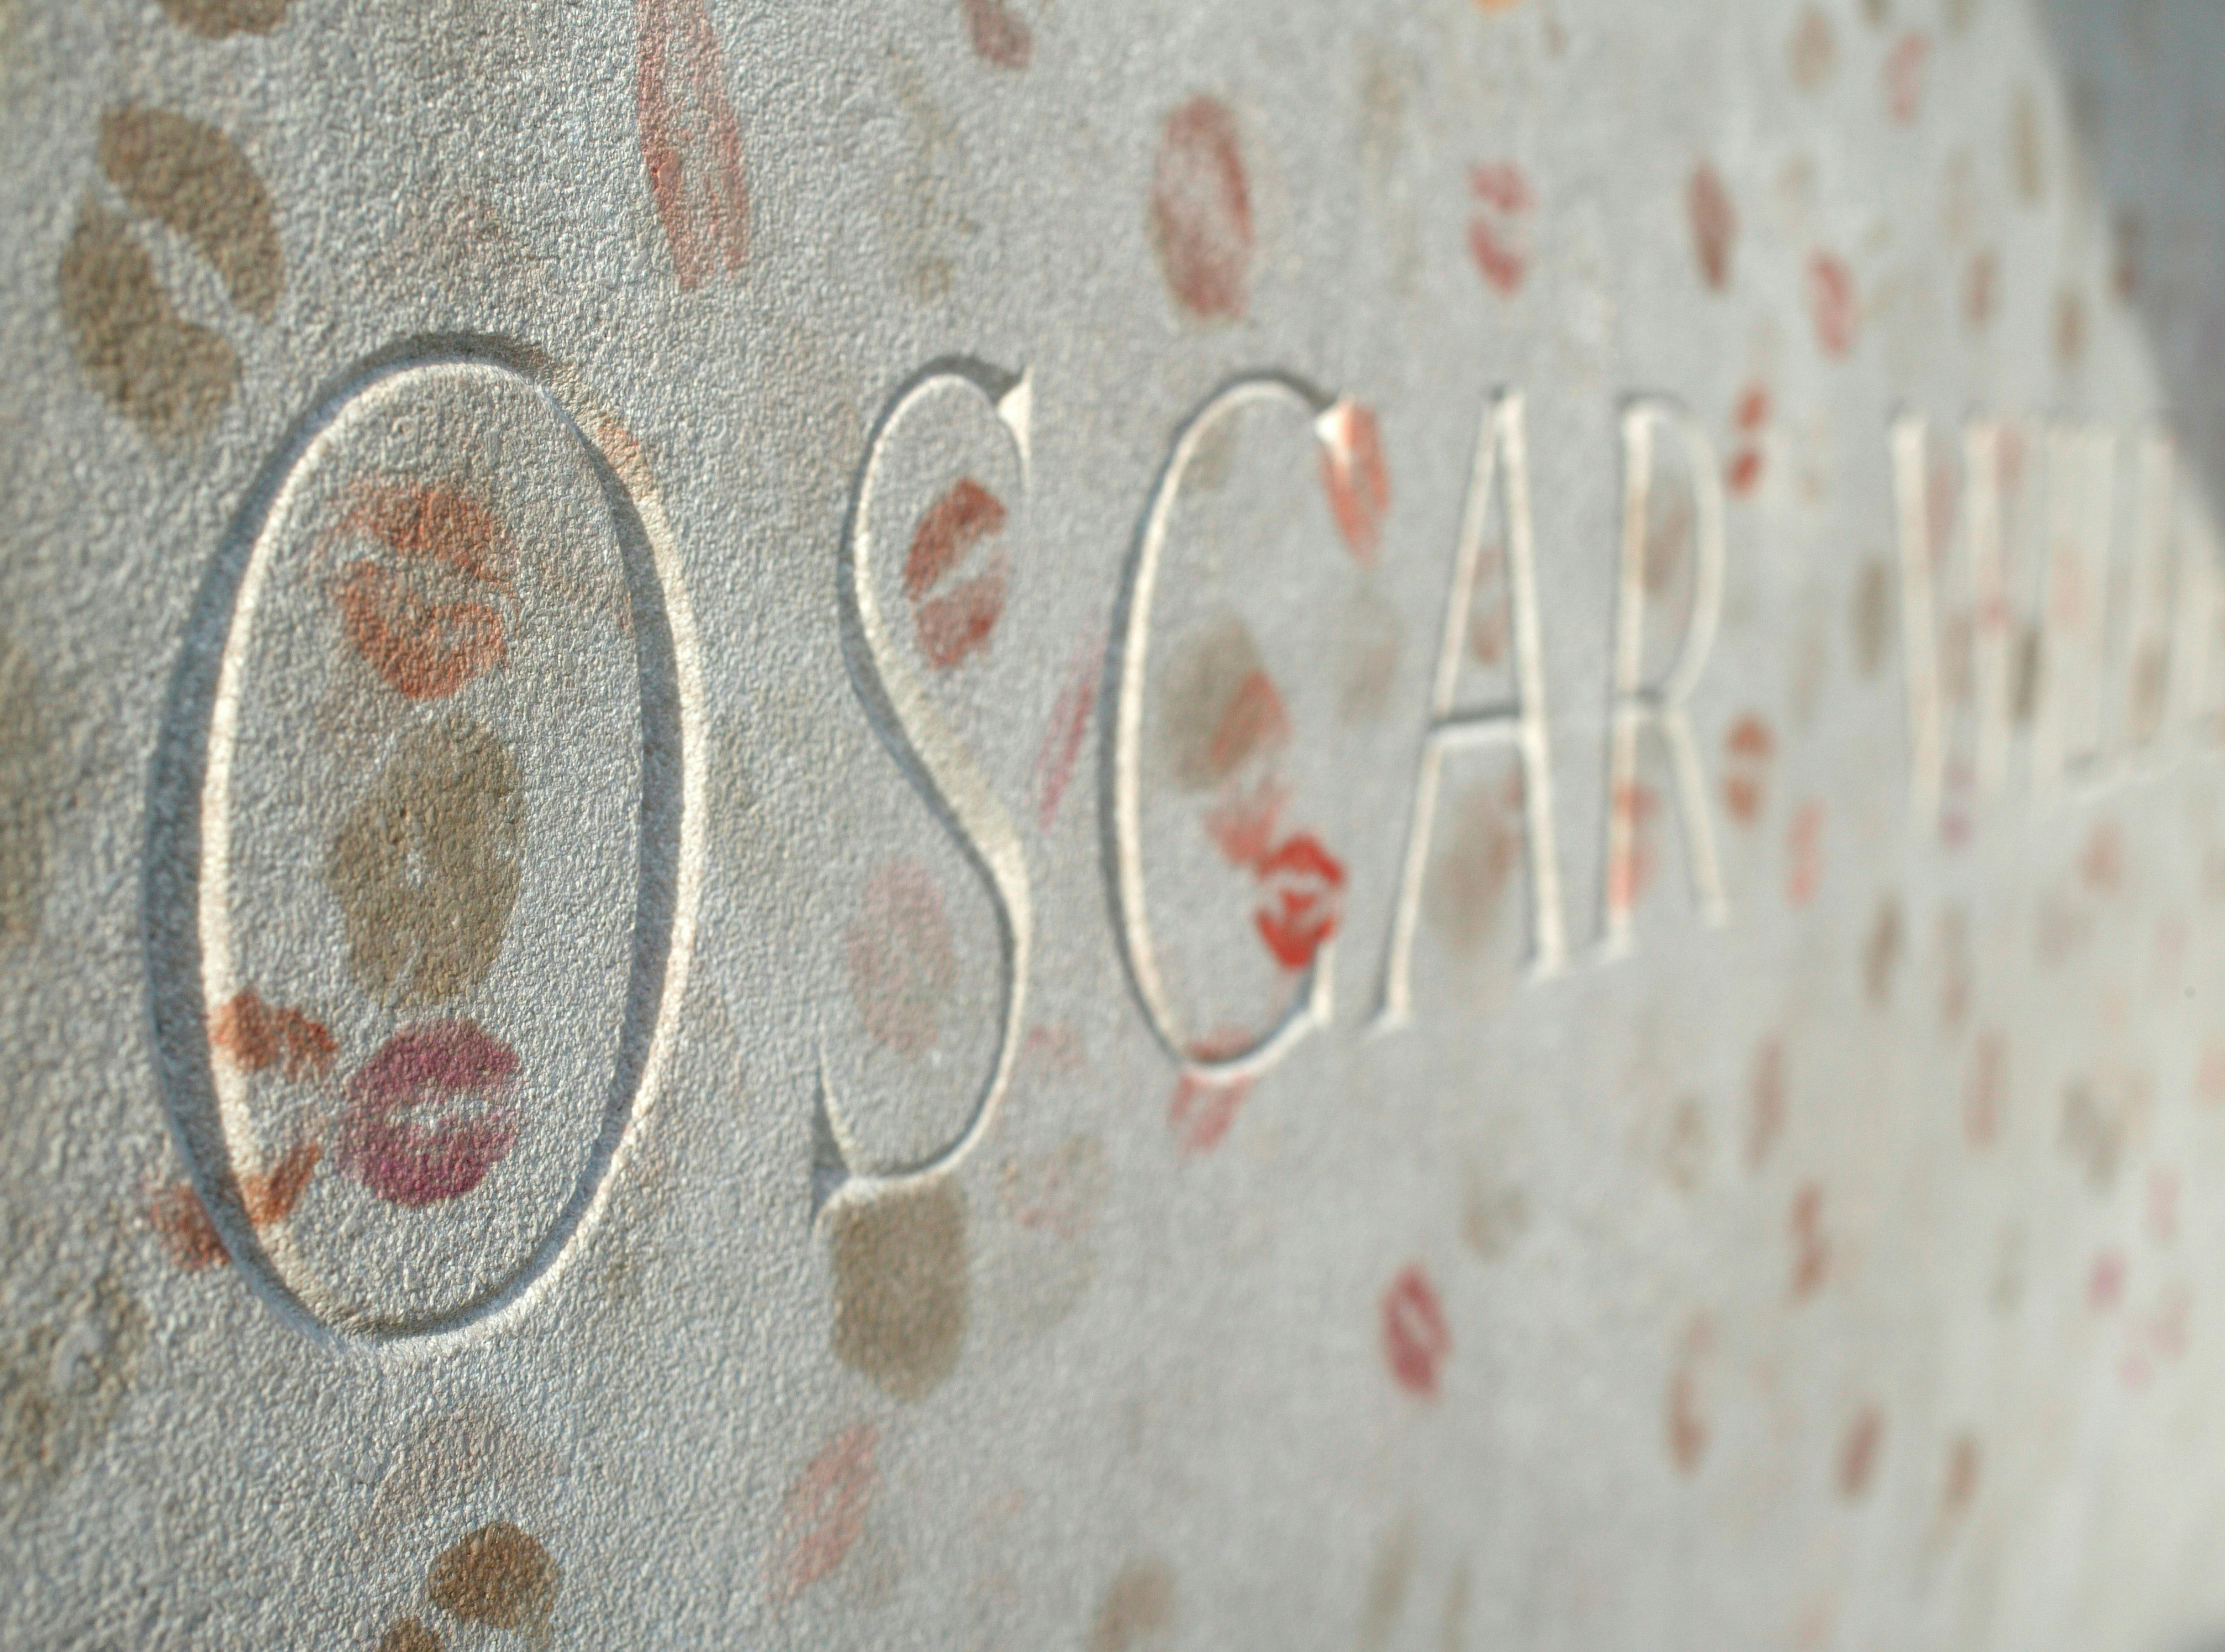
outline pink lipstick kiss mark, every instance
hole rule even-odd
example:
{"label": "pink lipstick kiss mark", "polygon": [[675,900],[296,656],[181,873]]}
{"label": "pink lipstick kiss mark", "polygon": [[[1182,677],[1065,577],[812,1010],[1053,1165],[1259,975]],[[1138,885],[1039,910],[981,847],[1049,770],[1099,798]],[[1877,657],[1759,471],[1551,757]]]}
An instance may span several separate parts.
{"label": "pink lipstick kiss mark", "polygon": [[1224,103],[1201,95],[1182,105],[1167,119],[1155,166],[1150,200],[1150,227],[1166,281],[1180,305],[1200,318],[1237,317],[1244,313],[1253,232],[1247,180],[1233,118]]}
{"label": "pink lipstick kiss mark", "polygon": [[637,114],[642,149],[652,193],[683,292],[694,289],[718,275],[738,273],[746,255],[748,199],[738,123],[724,88],[724,60],[702,0],[636,0]]}
{"label": "pink lipstick kiss mark", "polygon": [[1377,555],[1382,521],[1390,504],[1390,490],[1375,413],[1366,405],[1347,399],[1338,402],[1322,421],[1322,473],[1331,511],[1343,540],[1354,557],[1364,566],[1372,566]]}
{"label": "pink lipstick kiss mark", "polygon": [[1337,928],[1341,891],[1346,877],[1342,867],[1311,833],[1301,833],[1284,842],[1258,865],[1258,874],[1272,902],[1255,912],[1255,923],[1270,951],[1286,969],[1297,970],[1307,967]]}
{"label": "pink lipstick kiss mark", "polygon": [[1403,1269],[1385,1292],[1381,1301],[1382,1330],[1386,1359],[1394,1377],[1407,1390],[1424,1398],[1434,1398],[1438,1391],[1441,1367],[1451,1350],[1451,1337],[1437,1293],[1418,1262]]}
{"label": "pink lipstick kiss mark", "polygon": [[957,482],[925,511],[917,524],[903,571],[904,590],[913,607],[916,629],[922,651],[935,670],[951,670],[974,651],[986,646],[1001,614],[1006,596],[1007,570],[1002,553],[993,553],[985,571],[941,589],[945,579],[978,543],[1001,532],[1007,517],[1004,505],[975,479],[967,476]]}
{"label": "pink lipstick kiss mark", "polygon": [[1471,195],[1485,208],[1469,219],[1468,239],[1472,256],[1487,282],[1504,296],[1512,296],[1520,288],[1527,270],[1527,252],[1519,234],[1518,220],[1526,217],[1535,205],[1535,197],[1522,168],[1510,162],[1474,166],[1470,174]]}
{"label": "pink lipstick kiss mark", "polygon": [[[510,1151],[519,1134],[518,1114],[504,1099],[514,1084],[519,1064],[516,1052],[465,1018],[422,1024],[396,1032],[347,1083],[348,1106],[340,1121],[335,1145],[336,1160],[344,1172],[391,1204],[414,1208],[469,1194]],[[472,1101],[482,1104],[479,1111],[428,1125],[408,1115],[414,1110]]]}
{"label": "pink lipstick kiss mark", "polygon": [[1031,33],[1025,22],[1014,15],[1004,0],[961,0],[961,6],[972,47],[980,59],[995,67],[1014,70],[1025,69],[1031,60],[1033,42]]}
{"label": "pink lipstick kiss mark", "polygon": [[1833,253],[1820,251],[1814,254],[1809,263],[1806,283],[1809,308],[1819,346],[1827,356],[1841,359],[1851,351],[1856,336],[1858,321],[1852,275],[1844,261]]}
{"label": "pink lipstick kiss mark", "polygon": [[817,1454],[785,1495],[775,1549],[771,1591],[777,1603],[785,1605],[834,1571],[846,1556],[860,1535],[878,1479],[874,1456],[880,1430],[865,1423],[838,1435]]}

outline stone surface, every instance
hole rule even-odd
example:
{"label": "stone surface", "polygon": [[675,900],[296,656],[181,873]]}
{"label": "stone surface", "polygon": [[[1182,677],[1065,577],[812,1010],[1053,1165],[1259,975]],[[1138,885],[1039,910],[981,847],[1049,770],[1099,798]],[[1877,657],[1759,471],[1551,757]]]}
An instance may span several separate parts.
{"label": "stone surface", "polygon": [[0,1644],[92,1647],[2188,1648],[2223,1630],[2225,1299],[2225,645],[2215,503],[2225,478],[2225,20],[2200,6],[1926,0],[1063,5],[1036,0],[372,7],[319,0],[0,3]]}

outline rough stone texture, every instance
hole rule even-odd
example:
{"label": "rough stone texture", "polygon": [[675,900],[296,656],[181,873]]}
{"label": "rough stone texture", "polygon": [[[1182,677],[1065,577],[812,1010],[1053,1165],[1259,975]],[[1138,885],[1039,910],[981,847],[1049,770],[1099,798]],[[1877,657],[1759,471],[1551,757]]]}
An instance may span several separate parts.
{"label": "rough stone texture", "polygon": [[[1356,1647],[2184,1649],[2224,1631],[2225,665],[2215,522],[2225,469],[2225,15],[2209,6],[2015,0],[1302,0],[1281,6],[959,0],[363,7],[322,0],[13,0],[0,35],[0,1644],[10,1647]],[[1689,721],[1683,763],[1645,716],[1663,703]]]}

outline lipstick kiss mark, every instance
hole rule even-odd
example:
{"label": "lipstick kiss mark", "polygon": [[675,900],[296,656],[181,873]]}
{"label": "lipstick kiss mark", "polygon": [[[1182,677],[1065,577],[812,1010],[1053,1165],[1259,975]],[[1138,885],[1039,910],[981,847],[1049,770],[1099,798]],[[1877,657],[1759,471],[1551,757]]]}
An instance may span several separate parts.
{"label": "lipstick kiss mark", "polygon": [[1770,416],[1771,400],[1767,386],[1757,382],[1747,386],[1736,410],[1735,422],[1742,443],[1726,466],[1726,486],[1733,494],[1741,496],[1750,493],[1759,483],[1764,468],[1764,456],[1759,444],[1760,434]]}
{"label": "lipstick kiss mark", "polygon": [[[149,1201],[148,1217],[174,1265],[189,1274],[230,1263],[231,1257],[194,1187],[181,1180],[161,1188]],[[258,1229],[287,1218],[306,1189],[321,1157],[321,1145],[312,1138],[297,1141],[269,1172],[242,1176],[239,1187],[242,1205],[250,1223]]]}
{"label": "lipstick kiss mark", "polygon": [[1451,1337],[1438,1295],[1421,1265],[1410,1264],[1396,1277],[1382,1298],[1380,1312],[1385,1356],[1394,1378],[1410,1392],[1425,1398],[1434,1398],[1438,1389],[1441,1368],[1451,1351]]}
{"label": "lipstick kiss mark", "polygon": [[326,863],[326,881],[345,920],[350,969],[363,985],[391,1007],[425,1006],[453,999],[482,982],[495,964],[520,885],[523,831],[523,790],[516,760],[492,730],[466,719],[453,718],[413,730],[404,736],[368,794],[348,816],[332,842]]}
{"label": "lipstick kiss mark", "polygon": [[126,107],[109,111],[102,120],[97,155],[104,172],[137,212],[157,219],[185,238],[219,273],[234,305],[261,320],[269,321],[283,284],[282,255],[268,191],[235,143],[217,127],[165,110]]}
{"label": "lipstick kiss mark", "polygon": [[1511,296],[1519,289],[1526,272],[1528,254],[1519,225],[1535,206],[1535,196],[1522,169],[1512,162],[1475,165],[1470,174],[1470,193],[1482,209],[1471,217],[1467,229],[1470,252],[1486,281],[1502,295]]}
{"label": "lipstick kiss mark", "polygon": [[1006,519],[1006,510],[995,495],[971,476],[955,483],[923,513],[916,527],[903,572],[904,590],[913,607],[916,630],[922,653],[936,670],[949,670],[986,645],[1001,614],[1007,594],[1007,564],[1001,550],[992,551],[984,571],[939,590],[947,577],[978,543],[1000,534]]}
{"label": "lipstick kiss mark", "polygon": [[1263,775],[1247,792],[1233,783],[1224,786],[1220,799],[1205,817],[1205,828],[1226,859],[1233,865],[1257,870],[1274,850],[1276,829],[1289,797],[1289,789],[1271,774]]}
{"label": "lipstick kiss mark", "polygon": [[[392,1035],[346,1084],[349,1103],[336,1134],[335,1155],[342,1172],[390,1203],[414,1209],[472,1192],[515,1146],[520,1128],[517,1110],[504,1100],[514,1085],[519,1063],[514,1049],[460,1017],[408,1027]],[[441,1109],[441,1121],[424,1125],[410,1115],[421,1109]],[[455,1103],[479,1103],[477,1112],[450,1110]]]}
{"label": "lipstick kiss mark", "polygon": [[1372,566],[1377,555],[1382,521],[1390,504],[1390,492],[1376,416],[1366,405],[1347,399],[1337,402],[1320,423],[1322,481],[1338,530],[1353,556],[1364,566]]}
{"label": "lipstick kiss mark", "polygon": [[329,1068],[336,1052],[336,1040],[325,1026],[296,1007],[269,1005],[251,990],[242,990],[211,1016],[210,1041],[244,1072],[259,1072],[276,1065],[287,1079],[295,1081],[322,1076]]}
{"label": "lipstick kiss mark", "polygon": [[770,1591],[777,1602],[785,1605],[834,1570],[844,1560],[861,1534],[878,1478],[874,1456],[880,1430],[872,1424],[860,1424],[838,1435],[815,1456],[785,1494],[774,1554]]}
{"label": "lipstick kiss mark", "polygon": [[1261,862],[1257,872],[1271,902],[1255,912],[1255,923],[1269,950],[1284,968],[1296,971],[1310,964],[1320,948],[1336,930],[1345,870],[1311,833],[1301,833],[1284,841]]}
{"label": "lipstick kiss mark", "polygon": [[1253,231],[1246,176],[1233,117],[1223,102],[1200,95],[1178,108],[1167,120],[1155,167],[1150,200],[1150,227],[1165,279],[1178,303],[1200,318],[1239,317],[1245,309]]}
{"label": "lipstick kiss mark", "polygon": [[239,375],[238,355],[221,335],[182,316],[156,276],[152,259],[131,236],[128,225],[87,196],[56,271],[60,305],[77,359],[93,387],[151,435],[167,441],[205,428],[229,401]]}
{"label": "lipstick kiss mark", "polygon": [[1687,187],[1687,206],[1697,263],[1705,286],[1720,293],[1729,285],[1737,227],[1736,211],[1719,172],[1704,160],[1695,166]]}
{"label": "lipstick kiss mark", "polygon": [[[1181,1076],[1169,1109],[1168,1124],[1185,1157],[1208,1153],[1226,1136],[1252,1087],[1250,1078],[1220,1081],[1208,1079],[1186,1070]],[[1196,1042],[1190,1054],[1201,1062],[1225,1059],[1243,1051],[1252,1039],[1241,1030],[1223,1030]]]}
{"label": "lipstick kiss mark", "polygon": [[338,597],[344,628],[353,647],[390,687],[410,700],[440,699],[453,693],[503,659],[505,647],[503,613],[487,594],[509,592],[514,551],[505,527],[485,505],[449,486],[368,482],[359,485],[338,532],[372,538],[404,559],[401,566],[366,558],[352,561],[342,575]]}
{"label": "lipstick kiss mark", "polygon": [[289,0],[159,0],[162,9],[174,22],[193,34],[210,39],[222,38],[236,33],[267,34],[276,29],[284,19]]}
{"label": "lipstick kiss mark", "polygon": [[922,1056],[937,1041],[939,1013],[955,986],[957,964],[941,899],[931,874],[916,861],[903,858],[879,866],[864,884],[856,915],[846,931],[846,950],[852,994],[872,1038],[910,1059]]}
{"label": "lipstick kiss mark", "polygon": [[1929,35],[1921,30],[1910,30],[1900,37],[1886,60],[1883,73],[1887,113],[1897,124],[1911,124],[1920,113],[1924,92],[1924,76],[1931,46]]}
{"label": "lipstick kiss mark", "polygon": [[1828,357],[1840,358],[1848,354],[1855,340],[1858,320],[1852,275],[1844,261],[1833,253],[1818,251],[1809,261],[1806,281],[1808,303],[1819,346]]}
{"label": "lipstick kiss mark", "polygon": [[1031,59],[1033,41],[1031,33],[1025,22],[1013,14],[1005,0],[961,0],[961,6],[971,43],[978,57],[996,67],[1015,70],[1025,69]]}
{"label": "lipstick kiss mark", "polygon": [[1093,709],[1101,664],[1101,645],[1093,640],[1076,658],[1073,670],[1057,700],[1033,766],[1038,796],[1037,815],[1039,829],[1047,834],[1054,824],[1061,802],[1073,776]]}
{"label": "lipstick kiss mark", "polygon": [[1726,739],[1727,755],[1723,791],[1726,809],[1734,822],[1749,826],[1759,819],[1766,801],[1766,785],[1774,742],[1769,725],[1759,716],[1749,713],[1735,721]]}
{"label": "lipstick kiss mark", "polygon": [[636,0],[637,116],[641,144],[650,187],[682,291],[693,290],[719,275],[739,272],[746,255],[748,200],[738,123],[724,88],[724,60],[702,0]]}

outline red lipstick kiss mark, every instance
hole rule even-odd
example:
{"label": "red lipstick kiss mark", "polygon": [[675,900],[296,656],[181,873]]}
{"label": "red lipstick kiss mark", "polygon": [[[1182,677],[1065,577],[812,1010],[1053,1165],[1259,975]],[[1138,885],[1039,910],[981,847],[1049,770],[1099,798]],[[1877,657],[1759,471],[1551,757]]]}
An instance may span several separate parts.
{"label": "red lipstick kiss mark", "polygon": [[1696,1374],[1689,1368],[1678,1369],[1671,1380],[1667,1407],[1666,1429],[1670,1461],[1679,1473],[1689,1478],[1696,1472],[1705,1454],[1709,1433],[1707,1420],[1699,1406]]}
{"label": "red lipstick kiss mark", "polygon": [[1410,1265],[1396,1277],[1381,1299],[1381,1316],[1385,1356],[1394,1378],[1407,1390],[1424,1398],[1433,1398],[1437,1393],[1441,1367],[1451,1350],[1451,1340],[1438,1295],[1419,1263]]}
{"label": "red lipstick kiss mark", "polygon": [[1864,1406],[1849,1425],[1842,1442],[1839,1466],[1839,1489],[1843,1498],[1852,1503],[1865,1495],[1874,1476],[1884,1442],[1886,1420],[1880,1409],[1873,1404]]}
{"label": "red lipstick kiss mark", "polygon": [[1364,567],[1374,564],[1382,522],[1391,499],[1376,415],[1366,405],[1344,399],[1334,405],[1322,422],[1321,461],[1322,480],[1334,518],[1350,552]]}
{"label": "red lipstick kiss mark", "polygon": [[637,115],[641,144],[654,198],[682,291],[689,291],[720,273],[735,274],[744,264],[747,244],[748,198],[738,124],[724,88],[724,60],[702,0],[636,0]]}
{"label": "red lipstick kiss mark", "polygon": [[[349,1104],[340,1121],[334,1148],[342,1172],[390,1202],[412,1209],[470,1193],[516,1145],[520,1126],[517,1111],[504,1100],[514,1084],[519,1064],[516,1052],[465,1018],[422,1024],[395,1033],[346,1083]],[[408,1116],[413,1110],[469,1101],[485,1103],[480,1111],[426,1126]]]}
{"label": "red lipstick kiss mark", "polygon": [[411,700],[434,700],[453,693],[504,658],[504,622],[499,607],[484,598],[430,589],[436,582],[508,593],[514,550],[502,522],[484,504],[448,486],[366,483],[354,490],[354,503],[339,527],[341,536],[368,536],[406,560],[402,567],[363,558],[349,563],[342,577],[338,598],[345,630],[358,651],[388,685]]}
{"label": "red lipstick kiss mark", "polygon": [[1687,188],[1687,206],[1694,242],[1696,257],[1704,284],[1713,291],[1725,291],[1729,284],[1737,226],[1735,208],[1718,172],[1704,160],[1695,167]]}
{"label": "red lipstick kiss mark", "polygon": [[1244,312],[1253,231],[1246,176],[1233,117],[1223,102],[1202,94],[1184,104],[1167,118],[1157,158],[1150,198],[1149,226],[1164,276],[1177,302],[1198,318],[1235,318]]}
{"label": "red lipstick kiss mark", "polygon": [[1026,23],[1013,15],[1005,0],[961,0],[961,6],[971,43],[978,57],[995,67],[1015,70],[1025,69],[1032,58],[1032,35]]}
{"label": "red lipstick kiss mark", "polygon": [[879,1430],[865,1423],[838,1435],[814,1458],[784,1496],[772,1573],[772,1592],[777,1603],[785,1605],[832,1572],[846,1556],[861,1533],[877,1479],[874,1455]]}
{"label": "red lipstick kiss mark", "polygon": [[1337,928],[1340,893],[1345,880],[1344,869],[1311,833],[1301,833],[1284,841],[1258,865],[1258,874],[1272,902],[1255,912],[1255,924],[1268,949],[1284,968],[1293,970],[1304,969]]}
{"label": "red lipstick kiss mark", "polygon": [[[231,1258],[193,1185],[180,1181],[160,1189],[149,1200],[148,1216],[173,1263],[192,1274],[229,1263]],[[257,1229],[286,1219],[306,1188],[321,1156],[320,1145],[307,1139],[293,1146],[269,1172],[244,1176],[240,1181],[241,1203],[250,1221]]]}
{"label": "red lipstick kiss mark", "polygon": [[1727,763],[1723,786],[1726,810],[1739,824],[1750,825],[1759,820],[1765,805],[1767,777],[1774,740],[1766,721],[1750,713],[1734,722],[1727,738]]}
{"label": "red lipstick kiss mark", "polygon": [[258,1228],[287,1219],[305,1189],[322,1154],[321,1145],[312,1139],[296,1142],[268,1173],[246,1175],[241,1179],[242,1204],[251,1224]]}
{"label": "red lipstick kiss mark", "polygon": [[1920,112],[1924,90],[1924,75],[1930,48],[1930,37],[1921,30],[1911,30],[1901,36],[1886,60],[1884,69],[1885,92],[1889,116],[1897,124],[1911,124]]}
{"label": "red lipstick kiss mark", "polygon": [[949,670],[986,644],[1001,614],[1006,594],[1006,566],[1001,552],[992,553],[986,570],[930,595],[974,546],[1002,531],[1007,516],[1002,503],[978,481],[969,476],[958,481],[921,516],[903,570],[903,588],[913,606],[916,630],[922,650],[935,670]]}
{"label": "red lipstick kiss mark", "polygon": [[1525,173],[1512,162],[1501,162],[1473,166],[1470,176],[1471,194],[1485,209],[1469,219],[1468,233],[1470,252],[1487,282],[1502,295],[1512,296],[1519,288],[1526,273],[1527,256],[1517,221],[1527,216],[1536,202]]}
{"label": "red lipstick kiss mark", "polygon": [[276,1066],[291,1082],[320,1077],[328,1070],[336,1052],[336,1041],[326,1027],[296,1007],[269,1006],[250,990],[242,990],[211,1018],[210,1041],[244,1072],[255,1073]]}
{"label": "red lipstick kiss mark", "polygon": [[1752,1070],[1750,1090],[1750,1119],[1746,1148],[1746,1160],[1749,1170],[1759,1170],[1783,1131],[1788,1102],[1783,1040],[1773,1037],[1765,1039],[1756,1050]]}
{"label": "red lipstick kiss mark", "polygon": [[1813,326],[1820,348],[1830,358],[1842,358],[1849,353],[1856,339],[1858,320],[1852,276],[1845,262],[1832,253],[1820,251],[1811,256],[1807,270],[1806,293]]}
{"label": "red lipstick kiss mark", "polygon": [[1822,803],[1811,799],[1802,805],[1794,816],[1788,831],[1788,854],[1791,863],[1787,878],[1787,899],[1790,905],[1797,909],[1810,903],[1817,893],[1823,867],[1822,846],[1824,811]]}
{"label": "red lipstick kiss mark", "polygon": [[1039,829],[1047,834],[1052,828],[1064,792],[1072,778],[1094,706],[1102,650],[1093,643],[1078,656],[1072,673],[1054,706],[1050,721],[1035,761],[1034,771],[1037,789]]}
{"label": "red lipstick kiss mark", "polygon": [[1651,881],[1654,861],[1651,842],[1652,822],[1659,809],[1659,797],[1651,787],[1633,781],[1617,788],[1613,801],[1615,811],[1626,823],[1629,846],[1627,853],[1613,858],[1608,871],[1608,899],[1613,906],[1625,911],[1633,907],[1643,896]]}
{"label": "red lipstick kiss mark", "polygon": [[1824,1193],[1820,1185],[1812,1181],[1803,1184],[1796,1193],[1790,1213],[1789,1223],[1796,1250],[1791,1295],[1795,1302],[1804,1300],[1822,1287],[1829,1272],[1830,1246],[1820,1223]]}
{"label": "red lipstick kiss mark", "polygon": [[1759,433],[1770,416],[1770,397],[1766,386],[1759,383],[1749,385],[1740,402],[1734,422],[1742,439],[1740,447],[1726,467],[1726,484],[1731,493],[1740,496],[1750,493],[1759,483],[1764,468],[1764,456],[1759,442]]}
{"label": "red lipstick kiss mark", "polygon": [[2006,1049],[2004,1039],[1995,1032],[1981,1032],[1975,1044],[1963,1105],[1963,1128],[1967,1142],[1974,1151],[1991,1147],[1998,1137],[2006,1086]]}
{"label": "red lipstick kiss mark", "polygon": [[180,1181],[161,1187],[149,1200],[148,1217],[163,1248],[174,1265],[187,1273],[197,1273],[228,1263],[231,1258],[196,1191],[189,1183]]}

